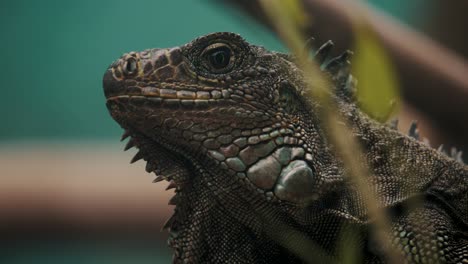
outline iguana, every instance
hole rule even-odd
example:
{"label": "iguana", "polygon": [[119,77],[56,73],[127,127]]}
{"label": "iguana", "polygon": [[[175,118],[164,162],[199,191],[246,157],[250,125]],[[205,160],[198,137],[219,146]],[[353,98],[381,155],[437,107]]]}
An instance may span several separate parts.
{"label": "iguana", "polygon": [[[110,65],[102,79],[109,112],[125,131],[123,138],[130,137],[126,149],[136,146],[139,150],[132,162],[142,159],[147,160],[146,170],[157,175],[155,181],[169,180],[169,189],[175,188],[175,195],[168,204],[176,205],[174,213],[164,227],[170,230],[168,245],[174,249],[173,263],[298,263],[311,262],[352,263],[343,256],[348,249],[359,263],[384,263],[389,261],[373,231],[373,223],[358,191],[348,178],[346,170],[324,132],[317,113],[322,105],[303,95],[307,85],[302,71],[296,64],[293,56],[267,50],[263,47],[252,45],[235,33],[213,33],[196,39],[182,46],[168,49],[153,49],[127,53]],[[348,53],[332,59],[327,56],[331,46],[329,42],[319,49],[314,58],[333,81],[334,98],[342,115],[351,125],[350,131],[362,146],[364,157],[371,171],[368,181],[379,198],[379,203],[389,217],[391,228],[387,238],[402,261],[410,263],[468,263],[468,167],[415,139],[416,133],[414,127],[411,136],[404,135],[388,125],[378,123],[359,110],[353,98],[354,80],[349,72]]]}

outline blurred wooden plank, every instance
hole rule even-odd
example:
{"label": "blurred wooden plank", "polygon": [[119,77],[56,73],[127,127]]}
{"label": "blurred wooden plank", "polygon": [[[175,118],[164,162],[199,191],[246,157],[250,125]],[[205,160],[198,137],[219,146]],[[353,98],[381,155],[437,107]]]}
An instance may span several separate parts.
{"label": "blurred wooden plank", "polygon": [[25,227],[53,224],[76,229],[97,231],[121,229],[156,230],[155,235],[172,212],[173,207],[166,204],[174,192],[165,190],[167,182],[151,184],[154,174],[145,173],[143,160],[131,165],[129,161],[136,150],[122,151],[123,144],[104,144],[97,142],[83,142],[81,143],[36,143],[0,145],[0,230],[5,230],[19,224]]}

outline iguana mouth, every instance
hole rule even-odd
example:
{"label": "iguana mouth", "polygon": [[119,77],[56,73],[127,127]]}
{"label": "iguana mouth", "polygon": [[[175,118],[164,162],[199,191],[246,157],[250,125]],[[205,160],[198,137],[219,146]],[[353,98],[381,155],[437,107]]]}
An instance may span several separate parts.
{"label": "iguana mouth", "polygon": [[[132,103],[141,104],[146,103],[151,104],[151,106],[183,107],[188,109],[192,108],[201,109],[205,109],[208,107],[218,105],[217,99],[212,99],[212,96],[207,92],[199,93],[201,92],[194,92],[186,90],[181,90],[162,88],[161,89],[152,87],[143,87],[140,94],[127,94],[114,96],[107,99],[108,101],[117,100],[131,100]],[[220,91],[214,91],[218,93],[221,95]]]}

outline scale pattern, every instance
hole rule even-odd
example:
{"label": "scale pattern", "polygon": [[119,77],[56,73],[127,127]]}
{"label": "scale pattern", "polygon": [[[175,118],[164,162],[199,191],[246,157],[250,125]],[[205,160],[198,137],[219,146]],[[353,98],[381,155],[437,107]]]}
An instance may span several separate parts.
{"label": "scale pattern", "polygon": [[[174,250],[173,263],[338,263],[346,261],[344,252],[352,252],[357,262],[370,263],[384,263],[388,260],[373,232],[373,225],[359,191],[348,179],[346,170],[326,139],[317,115],[321,105],[303,95],[307,88],[302,71],[296,66],[294,56],[273,52],[248,43],[235,33],[213,33],[196,39],[182,46],[168,49],[156,49],[127,53],[110,65],[104,76],[103,85],[110,115],[126,130],[122,139],[130,137],[125,150],[136,146],[139,150],[132,162],[143,159],[147,162],[146,171],[156,173],[155,182],[166,180],[170,182],[168,189],[175,189],[175,195],[168,203],[175,205],[174,213],[164,226],[170,233],[168,243]],[[401,261],[409,263],[468,263],[468,170],[466,166],[418,141],[417,127],[413,125],[408,136],[395,131],[395,123],[390,126],[379,124],[360,112],[352,100],[356,82],[349,73],[349,51],[336,58],[328,58],[333,42],[327,42],[318,49],[314,58],[334,83],[334,96],[340,111],[351,125],[350,130],[364,148],[364,157],[372,171],[368,181],[378,195],[380,204],[390,218],[392,230],[388,238]],[[461,154],[455,151],[452,156],[461,160]]]}

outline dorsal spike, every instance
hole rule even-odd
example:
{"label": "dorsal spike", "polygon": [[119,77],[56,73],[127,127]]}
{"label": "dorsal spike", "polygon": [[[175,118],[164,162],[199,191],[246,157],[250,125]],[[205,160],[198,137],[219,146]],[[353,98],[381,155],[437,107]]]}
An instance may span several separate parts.
{"label": "dorsal spike", "polygon": [[458,151],[456,147],[452,147],[450,150],[450,156],[451,158],[456,159],[457,155],[458,155]]}
{"label": "dorsal spike", "polygon": [[463,152],[464,151],[458,151],[458,152],[455,159],[459,162],[463,164],[464,164],[464,162],[462,158]]}
{"label": "dorsal spike", "polygon": [[139,160],[143,159],[143,155],[141,151],[138,151],[135,155],[130,162],[132,164]]}
{"label": "dorsal spike", "polygon": [[408,137],[409,136],[417,140],[421,139],[420,138],[419,132],[417,126],[417,121],[413,120],[411,123],[408,133]]}
{"label": "dorsal spike", "polygon": [[129,130],[125,130],[125,131],[121,137],[120,141],[123,141],[130,136],[130,131]]}
{"label": "dorsal spike", "polygon": [[442,143],[437,149],[438,152],[444,153],[445,151],[444,150],[444,146]]}
{"label": "dorsal spike", "polygon": [[314,58],[317,62],[318,64],[322,64],[327,60],[329,55],[331,51],[334,46],[334,43],[330,40],[329,40],[323,44],[317,51],[314,56]]}
{"label": "dorsal spike", "polygon": [[174,181],[170,181],[169,185],[166,187],[166,190],[174,189],[178,186],[177,185]]}
{"label": "dorsal spike", "polygon": [[136,144],[135,145],[135,141],[132,137],[127,143],[124,149],[124,151],[126,151],[131,148],[135,146]]}
{"label": "dorsal spike", "polygon": [[154,178],[153,183],[156,183],[161,181],[165,179],[164,177],[160,176],[157,175],[155,179]]}
{"label": "dorsal spike", "polygon": [[441,144],[438,148],[437,150],[444,155],[449,156],[450,156],[446,151],[443,144]]}
{"label": "dorsal spike", "polygon": [[178,194],[177,196],[177,192],[169,201],[168,205],[177,205],[177,203],[179,199]]}
{"label": "dorsal spike", "polygon": [[155,164],[151,162],[147,162],[146,166],[145,167],[146,172],[151,173],[149,172],[153,172],[156,168]]}
{"label": "dorsal spike", "polygon": [[338,88],[342,87],[341,91],[345,96],[347,98],[353,100],[355,99],[354,95],[356,94],[357,80],[356,78],[355,78],[350,74],[349,73],[346,79],[346,83],[343,85],[338,87]]}
{"label": "dorsal spike", "polygon": [[334,58],[327,63],[325,67],[325,69],[331,73],[335,74],[344,67],[349,65],[349,59],[352,55],[353,54],[351,51],[347,50],[339,56]]}
{"label": "dorsal spike", "polygon": [[398,130],[398,125],[399,121],[398,118],[396,118],[390,121],[390,128],[394,130]]}
{"label": "dorsal spike", "polygon": [[175,220],[175,216],[173,213],[166,221],[163,226],[162,229],[162,230],[169,229],[171,227]]}

